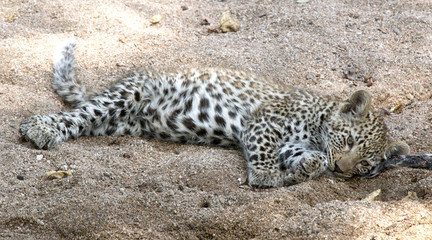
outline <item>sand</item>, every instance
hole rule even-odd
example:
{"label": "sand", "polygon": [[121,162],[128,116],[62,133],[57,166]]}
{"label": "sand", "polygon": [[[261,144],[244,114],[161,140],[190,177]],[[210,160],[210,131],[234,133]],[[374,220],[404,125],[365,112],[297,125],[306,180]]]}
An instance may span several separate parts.
{"label": "sand", "polygon": [[[140,66],[159,68],[222,67],[256,72],[286,86],[295,85],[321,93],[345,98],[357,89],[365,89],[372,92],[375,110],[385,112],[391,138],[408,142],[414,153],[432,153],[431,139],[432,19],[432,5],[427,1],[347,1],[337,0],[300,2],[292,1],[210,1],[127,0],[17,1],[6,0],[0,3],[0,148],[0,239],[426,239],[432,237],[432,175],[430,171],[404,168],[392,169],[373,179],[354,178],[345,180],[322,176],[315,180],[289,187],[261,190],[255,190],[242,185],[246,178],[246,167],[240,150],[176,144],[125,136],[113,137],[84,137],[66,142],[49,151],[39,150],[21,139],[19,128],[21,122],[30,115],[54,113],[66,108],[52,90],[52,54],[58,44],[73,36],[78,42],[77,58],[80,78],[84,84],[97,90],[120,78],[129,71]],[[241,23],[238,32],[221,33],[216,31],[222,12],[228,12]],[[44,174],[56,170],[72,171],[72,175],[62,179],[48,180]],[[362,201],[367,195],[381,188],[381,194],[372,201]],[[158,14],[162,17],[158,23],[152,24],[152,17]],[[356,73],[344,74],[348,68],[354,68]]]}

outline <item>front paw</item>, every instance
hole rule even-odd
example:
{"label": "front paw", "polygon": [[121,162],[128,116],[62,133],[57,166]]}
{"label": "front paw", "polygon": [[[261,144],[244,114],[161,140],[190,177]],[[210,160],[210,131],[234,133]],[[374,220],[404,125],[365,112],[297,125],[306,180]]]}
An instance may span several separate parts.
{"label": "front paw", "polygon": [[279,187],[283,186],[283,175],[281,171],[277,170],[261,170],[249,168],[248,175],[248,185],[252,187],[259,188],[264,188]]}
{"label": "front paw", "polygon": [[24,121],[20,127],[21,132],[27,141],[33,142],[38,148],[43,149],[49,149],[57,145],[61,140],[61,132],[54,126],[52,121],[49,117],[36,115],[29,118]]}
{"label": "front paw", "polygon": [[286,175],[284,179],[285,185],[291,185],[306,181],[315,178],[319,176],[327,169],[328,163],[327,159],[324,153],[318,152],[306,152],[292,161],[291,167],[286,170]]}

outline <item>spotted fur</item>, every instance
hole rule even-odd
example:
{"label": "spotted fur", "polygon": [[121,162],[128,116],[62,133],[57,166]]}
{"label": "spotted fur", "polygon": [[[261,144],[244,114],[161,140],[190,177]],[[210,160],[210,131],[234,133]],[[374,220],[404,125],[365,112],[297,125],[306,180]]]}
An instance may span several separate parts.
{"label": "spotted fur", "polygon": [[35,144],[38,148],[49,149],[64,141],[81,136],[128,135],[187,143],[216,145],[221,146],[239,146],[243,151],[248,165],[248,181],[251,186],[262,187],[274,187],[294,184],[314,178],[325,172],[335,176],[350,177],[355,174],[373,176],[374,167],[394,153],[401,154],[407,153],[409,149],[405,143],[390,143],[387,138],[386,128],[382,119],[370,110],[370,95],[365,91],[357,91],[346,101],[336,101],[297,89],[280,90],[280,87],[272,85],[256,75],[239,71],[220,69],[195,69],[172,72],[164,72],[147,69],[138,70],[100,93],[89,93],[75,78],[76,66],[74,56],[76,45],[75,41],[68,41],[58,52],[54,60],[54,75],[53,88],[64,102],[72,106],[74,110],[61,112],[57,114],[32,116],[24,121],[20,128],[24,137]]}

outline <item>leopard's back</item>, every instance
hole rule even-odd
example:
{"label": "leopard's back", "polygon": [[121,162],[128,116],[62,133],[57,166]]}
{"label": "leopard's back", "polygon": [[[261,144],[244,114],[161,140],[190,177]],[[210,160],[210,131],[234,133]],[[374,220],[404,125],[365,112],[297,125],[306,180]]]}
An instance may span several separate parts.
{"label": "leopard's back", "polygon": [[[277,98],[283,96],[277,90],[267,86],[254,75],[239,71],[208,68],[206,69],[193,69],[176,72],[162,72],[151,70],[140,70],[132,74],[127,81],[119,84],[118,88],[127,88],[127,82],[140,83],[135,90],[129,89],[130,93],[140,105],[138,114],[136,116],[141,122],[145,122],[142,132],[142,136],[187,143],[194,143],[218,145],[234,145],[239,143],[239,135],[245,126],[245,122],[260,105],[271,98]],[[142,96],[146,96],[144,100],[141,100]]]}
{"label": "leopard's back", "polygon": [[[176,71],[163,71],[146,68],[135,71],[102,92],[94,95],[89,95],[84,87],[75,78],[75,61],[73,55],[75,48],[75,44],[71,42],[66,44],[59,55],[64,55],[54,62],[54,88],[66,103],[78,108],[90,109],[93,113],[90,120],[92,125],[85,129],[80,130],[82,135],[115,135],[128,134],[150,138],[191,143],[219,145],[234,145],[239,143],[239,135],[245,126],[245,122],[264,101],[281,97],[283,93],[273,85],[268,83],[263,78],[247,72],[214,68],[192,69]],[[102,112],[108,112],[108,114],[98,114]]]}

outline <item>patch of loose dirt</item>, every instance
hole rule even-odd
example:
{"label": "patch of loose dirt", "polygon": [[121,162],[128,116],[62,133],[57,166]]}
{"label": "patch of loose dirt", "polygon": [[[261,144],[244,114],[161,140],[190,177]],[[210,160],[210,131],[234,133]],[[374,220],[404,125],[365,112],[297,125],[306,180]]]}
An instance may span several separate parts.
{"label": "patch of loose dirt", "polygon": [[[339,0],[315,1],[299,4],[294,1],[210,1],[145,1],[133,0],[21,1],[3,0],[0,5],[0,164],[0,239],[277,239],[426,239],[432,237],[432,175],[430,171],[401,168],[386,172],[374,179],[352,179],[345,181],[324,176],[312,181],[289,187],[257,191],[240,186],[245,179],[245,166],[241,153],[237,150],[182,145],[128,137],[105,137],[83,138],[63,143],[52,151],[35,150],[30,144],[21,141],[18,129],[22,120],[33,114],[46,114],[60,111],[63,106],[50,87],[52,76],[51,55],[57,45],[66,38],[75,37],[79,43],[77,54],[80,78],[85,85],[99,89],[122,76],[125,72],[138,66],[185,68],[205,66],[235,68],[256,72],[274,79],[282,84],[302,86],[322,93],[345,97],[357,89],[367,89],[373,94],[375,107],[385,112],[399,105],[398,114],[390,113],[387,119],[391,135],[410,144],[414,153],[431,152],[431,132],[432,26],[431,3],[419,0],[385,1]],[[240,21],[241,26],[238,32],[217,33],[207,30],[217,27],[221,13],[226,11]],[[58,180],[46,180],[45,173],[54,170],[71,170],[74,175]],[[374,202],[365,202],[360,200],[377,189],[383,190]],[[352,66],[357,70],[356,76],[344,74],[344,70]],[[152,17],[159,14],[163,17],[159,23],[151,24]]]}

